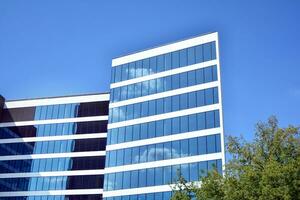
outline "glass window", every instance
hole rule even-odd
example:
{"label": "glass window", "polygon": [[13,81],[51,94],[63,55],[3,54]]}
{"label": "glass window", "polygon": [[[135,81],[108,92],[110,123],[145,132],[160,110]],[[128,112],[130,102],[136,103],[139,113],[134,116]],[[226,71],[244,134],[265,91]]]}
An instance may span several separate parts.
{"label": "glass window", "polygon": [[118,133],[118,143],[121,143],[125,141],[125,127],[120,127]]}
{"label": "glass window", "polygon": [[138,170],[133,170],[135,171],[131,171],[131,179],[130,177],[131,183],[131,188],[137,188],[139,186],[138,183],[139,179],[138,178]]}
{"label": "glass window", "polygon": [[121,149],[117,150],[117,166],[119,166],[124,164],[124,149]]}
{"label": "glass window", "polygon": [[149,81],[149,86],[150,90],[149,91],[149,96],[151,94],[155,94],[156,92],[156,79],[153,79]]}
{"label": "glass window", "polygon": [[138,60],[137,62],[136,60],[136,64],[135,73],[136,77],[141,77],[143,74],[143,68],[142,63],[143,65],[142,60]]}
{"label": "glass window", "polygon": [[177,96],[172,96],[172,111],[178,111],[179,109],[180,104],[179,101],[179,95],[175,95]]}
{"label": "glass window", "polygon": [[188,57],[188,61],[187,59],[188,65],[196,64],[195,63],[195,47],[190,47],[192,48],[188,48],[187,52],[188,56],[187,54]]}
{"label": "glass window", "polygon": [[205,99],[204,90],[201,90],[196,92],[197,100],[197,106],[204,106],[205,104]]}
{"label": "glass window", "polygon": [[142,92],[142,83],[137,83],[133,85],[135,86],[134,93],[134,97],[141,97],[142,93],[141,90]]}
{"label": "glass window", "polygon": [[115,189],[118,190],[118,189],[122,189],[122,185],[123,181],[122,178],[123,180],[123,172],[119,172],[117,173],[116,174]]}
{"label": "glass window", "polygon": [[207,153],[207,144],[206,137],[199,137],[198,140],[198,145],[199,155],[202,155]]}
{"label": "glass window", "polygon": [[196,63],[204,62],[203,61],[203,46],[201,45],[197,46],[195,48],[196,59]]}
{"label": "glass window", "polygon": [[170,135],[171,134],[171,130],[172,124],[171,119],[168,119],[164,120],[164,135]]}
{"label": "glass window", "polygon": [[209,82],[213,81],[212,72],[212,68],[211,67],[207,67],[205,68],[204,69],[204,79],[206,83]]}
{"label": "glass window", "polygon": [[196,85],[196,72],[194,71],[189,71],[188,74],[188,86],[191,86]]}
{"label": "glass window", "polygon": [[211,52],[212,54],[211,59],[216,59],[216,42],[211,42]]}
{"label": "glass window", "polygon": [[196,107],[197,97],[196,96],[196,92],[191,92],[189,93],[188,94],[188,103],[189,101],[188,106],[189,108],[193,108]]}
{"label": "glass window", "polygon": [[199,165],[199,177],[201,178],[207,176],[207,161],[203,161],[205,162],[200,162]]}
{"label": "glass window", "polygon": [[188,65],[187,64],[187,49],[183,49],[181,50],[180,51],[180,60],[179,58],[180,62],[180,67]]}
{"label": "glass window", "polygon": [[173,111],[172,110],[172,101],[171,97],[168,97],[164,98],[164,111],[165,113]]}
{"label": "glass window", "polygon": [[127,86],[123,86],[122,88],[121,86],[121,95],[120,99],[122,100],[126,100],[127,98]]}
{"label": "glass window", "polygon": [[148,138],[154,138],[155,136],[155,132],[156,128],[155,124],[156,125],[155,121],[153,122],[149,122],[148,125]]}
{"label": "glass window", "polygon": [[208,136],[207,137],[207,153],[215,153],[216,151],[216,144],[215,135],[210,135]]}
{"label": "glass window", "polygon": [[163,144],[164,146],[164,158],[165,160],[170,159],[171,159],[172,153],[172,147],[171,142],[168,142]]}
{"label": "glass window", "polygon": [[125,140],[126,142],[131,141],[132,141],[133,135],[133,126],[128,126],[126,127]]}
{"label": "glass window", "polygon": [[157,114],[161,114],[164,113],[164,99],[163,98],[161,99],[157,99],[156,102],[156,107],[157,109],[156,110]]}
{"label": "glass window", "polygon": [[211,43],[205,43],[207,44],[203,44],[203,57],[204,61],[208,61],[211,60]]}
{"label": "glass window", "polygon": [[165,70],[164,65],[164,61],[165,63],[164,59],[164,55],[161,55],[157,56],[157,72],[161,72]]}
{"label": "glass window", "polygon": [[188,95],[186,94],[181,94],[180,97],[180,109],[182,110],[183,109],[187,109],[188,107]]}
{"label": "glass window", "polygon": [[151,116],[156,114],[156,100],[152,100],[150,101],[149,102],[149,111],[147,112],[149,112],[148,116]]}
{"label": "glass window", "polygon": [[210,112],[206,112],[206,128],[214,128],[215,124],[214,119],[214,111],[208,111]]}
{"label": "glass window", "polygon": [[155,168],[148,168],[147,171],[147,186],[153,186],[154,184],[155,179],[154,181],[155,176],[154,169]]}
{"label": "glass window", "polygon": [[187,87],[188,85],[188,74],[186,73],[182,73],[178,75],[180,75],[180,88]]}
{"label": "glass window", "polygon": [[210,89],[206,89],[205,92],[205,105],[208,105],[213,104],[213,99],[214,101],[213,96],[213,88],[208,88]]}
{"label": "glass window", "polygon": [[176,179],[177,181],[178,173],[180,173],[180,165],[173,165],[172,168],[172,183],[175,183]]}
{"label": "glass window", "polygon": [[214,89],[213,87],[213,91],[214,95],[213,93],[214,98],[213,102],[214,100],[214,103],[218,103],[219,102],[218,93],[218,89],[216,86]]}
{"label": "glass window", "polygon": [[213,66],[212,69],[212,77],[213,81],[216,81],[218,76],[217,75],[217,66]]}
{"label": "glass window", "polygon": [[142,96],[145,96],[149,94],[149,81],[143,81],[142,84]]}
{"label": "glass window", "polygon": [[121,73],[122,67],[122,65],[118,66],[116,66],[115,69],[115,82],[120,82],[121,80],[121,75],[122,71]]}
{"label": "glass window", "polygon": [[153,74],[157,72],[156,65],[157,65],[156,62],[156,57],[152,57],[151,59],[150,57],[150,74]]}
{"label": "glass window", "polygon": [[122,67],[122,81],[127,80],[128,80],[128,64],[124,64]]}
{"label": "glass window", "polygon": [[180,141],[181,145],[181,157],[187,157],[189,154],[189,144],[188,139],[184,139],[186,140],[182,140]]}
{"label": "glass window", "polygon": [[163,167],[157,167],[159,168],[155,168],[155,185],[162,185],[163,183]]}
{"label": "glass window", "polygon": [[165,54],[164,58],[165,56],[165,70],[170,70],[172,67],[172,60],[171,53],[166,53],[168,54]]}
{"label": "glass window", "polygon": [[147,150],[147,146],[140,146],[140,162],[142,163],[143,162],[147,162],[148,153]]}
{"label": "glass window", "polygon": [[189,150],[189,156],[193,156],[198,155],[198,145],[197,138],[193,138],[189,139],[189,146],[188,144]]}
{"label": "glass window", "polygon": [[188,116],[189,120],[188,119],[189,123],[189,131],[191,132],[192,131],[196,131],[197,129],[197,115],[195,114],[191,115]]}
{"label": "glass window", "polygon": [[123,172],[123,187],[121,188],[126,189],[130,188],[130,171],[127,171]]}
{"label": "glass window", "polygon": [[140,125],[138,124],[136,125],[134,125],[133,128],[133,141],[138,140],[139,140],[140,129]]}
{"label": "glass window", "polygon": [[128,75],[129,79],[135,78],[135,71],[136,73],[135,66],[135,62],[130,62],[132,63],[129,63]]}
{"label": "glass window", "polygon": [[180,117],[175,117],[177,118],[172,118],[172,134],[175,134],[180,133]]}
{"label": "glass window", "polygon": [[171,175],[171,166],[166,166],[165,168],[164,166],[163,175],[163,184],[170,184],[172,180]]}
{"label": "glass window", "polygon": [[141,162],[139,160],[139,147],[133,147],[132,150],[132,159],[131,163],[134,164]]}
{"label": "glass window", "polygon": [[180,130],[181,133],[186,132],[188,132],[188,124],[189,126],[188,121],[188,116],[184,116],[180,117],[180,126],[181,132]]}
{"label": "glass window", "polygon": [[146,174],[146,170],[144,169],[140,170],[139,171],[139,177],[138,175],[139,179],[139,187],[146,187],[146,181],[147,179]]}
{"label": "glass window", "polygon": [[188,181],[190,181],[189,172],[189,164],[182,164],[181,167],[181,172],[183,177]]}
{"label": "glass window", "polygon": [[156,153],[156,158],[155,159],[156,161],[165,159],[163,157],[164,152],[163,151],[163,143],[159,143],[161,144],[156,144],[155,147],[156,151],[155,155]]}
{"label": "glass window", "polygon": [[172,146],[172,159],[175,158],[179,158],[180,156],[180,141],[173,141],[171,142]]}
{"label": "glass window", "polygon": [[220,127],[220,119],[219,110],[215,110],[217,111],[214,111],[215,117],[215,127]]}
{"label": "glass window", "polygon": [[208,171],[210,171],[216,169],[217,165],[216,167],[216,160],[212,160],[208,161]]}
{"label": "glass window", "polygon": [[141,105],[141,117],[144,117],[148,116],[148,101],[144,102],[142,102]]}
{"label": "glass window", "polygon": [[181,74],[178,74],[171,76],[172,82],[172,89],[177,89],[181,86],[179,84],[180,82],[180,77],[179,79],[180,75]]}
{"label": "glass window", "polygon": [[219,174],[222,174],[222,161],[223,160],[219,159],[215,162],[217,162],[217,170]]}
{"label": "glass window", "polygon": [[134,119],[140,118],[141,110],[141,104],[140,103],[136,103],[135,105],[134,103]]}
{"label": "glass window", "polygon": [[179,51],[176,51],[171,53],[172,55],[172,69],[180,67],[179,66]]}
{"label": "glass window", "polygon": [[196,75],[196,82],[197,84],[201,84],[204,83],[204,70],[203,69],[199,69],[195,71]]}
{"label": "glass window", "polygon": [[190,179],[190,181],[197,181],[199,180],[198,175],[199,172],[198,165],[197,163],[190,163],[189,166],[190,173],[189,171]]}
{"label": "glass window", "polygon": [[156,92],[158,93],[166,91],[165,90],[164,85],[165,87],[164,78],[158,78],[156,81]]}
{"label": "glass window", "polygon": [[113,95],[114,100],[113,98],[114,102],[120,101],[120,95],[121,89],[120,91],[121,88],[120,87],[118,88],[113,89],[114,93],[113,91],[114,94]]}
{"label": "glass window", "polygon": [[142,125],[141,123],[141,129],[139,130],[141,130],[140,134],[140,138],[143,139],[149,138],[148,137],[148,124],[147,123],[143,123]]}
{"label": "glass window", "polygon": [[109,162],[110,160],[109,166],[114,167],[112,166],[116,166],[116,151],[109,151],[109,158],[110,156]]}
{"label": "glass window", "polygon": [[128,85],[128,97],[126,98],[130,99],[135,97],[135,92],[134,87],[135,89],[135,84],[130,84],[132,85]]}
{"label": "glass window", "polygon": [[144,59],[143,62],[143,76],[149,75],[149,68],[150,62],[149,64],[149,59],[147,58],[148,59]]}
{"label": "glass window", "polygon": [[125,120],[129,120],[133,119],[133,111],[134,107],[133,109],[133,104],[125,106],[127,107],[127,112],[124,113],[125,114],[126,113],[127,119]]}
{"label": "glass window", "polygon": [[156,133],[155,131],[156,137],[158,137],[163,136],[164,132],[164,127],[163,120],[158,120],[160,121],[156,121]]}
{"label": "glass window", "polygon": [[221,141],[220,134],[217,134],[216,137],[216,152],[221,152]]}

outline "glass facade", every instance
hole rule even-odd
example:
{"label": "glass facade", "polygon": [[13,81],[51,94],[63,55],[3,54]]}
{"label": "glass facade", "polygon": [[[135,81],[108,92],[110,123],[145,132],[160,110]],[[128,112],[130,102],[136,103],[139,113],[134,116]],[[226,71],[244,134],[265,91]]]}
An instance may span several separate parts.
{"label": "glass facade", "polygon": [[[40,200],[72,199],[75,200],[85,199],[96,200],[102,200],[102,195],[101,191],[104,183],[105,153],[108,116],[108,103],[109,97],[108,94],[98,95],[99,101],[86,102],[91,98],[88,95],[80,98],[84,100],[84,103],[62,103],[71,97],[60,98],[61,104],[37,106],[9,108],[4,109],[4,117],[0,122],[0,199],[17,200],[21,199]],[[50,195],[49,190],[59,190],[69,195]],[[104,120],[93,120],[88,117],[101,116]],[[95,190],[99,190],[99,194],[89,193],[90,189]],[[60,119],[59,123],[50,121],[52,119]],[[49,122],[38,123],[40,120],[49,120]],[[104,95],[107,100],[102,100]],[[20,197],[20,193],[25,195]],[[50,98],[47,103],[52,101]],[[13,121],[15,123],[6,123]],[[22,126],[17,124],[21,122]],[[42,196],[40,192],[44,192]]]}
{"label": "glass facade", "polygon": [[[196,42],[184,41],[172,44],[168,52],[165,47],[160,47],[124,57],[115,59],[112,64],[117,63],[112,69],[111,92],[111,99],[110,103],[107,142],[106,165],[106,172],[104,180],[104,200],[120,200],[143,199],[147,200],[170,199],[171,192],[165,192],[165,188],[177,178],[178,169],[188,182],[198,181],[201,177],[205,176],[209,170],[216,168],[218,172],[222,174],[222,165],[224,161],[224,152],[222,152],[223,135],[219,71],[217,51],[217,37],[206,41],[200,37],[192,40]],[[126,195],[127,190],[135,195]]]}

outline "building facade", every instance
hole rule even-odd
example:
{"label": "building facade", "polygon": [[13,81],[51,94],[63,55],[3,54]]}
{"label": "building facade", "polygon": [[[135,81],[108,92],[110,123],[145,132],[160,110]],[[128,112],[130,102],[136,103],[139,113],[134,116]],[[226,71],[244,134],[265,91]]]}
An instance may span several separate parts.
{"label": "building facade", "polygon": [[107,129],[108,113],[109,94],[101,94],[85,95],[28,100],[6,101],[0,97],[0,199],[7,200],[96,200],[102,199],[105,161],[105,153]]}
{"label": "building facade", "polygon": [[217,32],[182,41],[113,59],[112,64],[111,90],[110,95],[108,133],[106,151],[106,164],[103,196],[105,200],[162,200],[169,199],[171,195],[171,185],[176,179],[179,170],[187,181],[197,181],[201,176],[205,176],[208,170],[215,168],[222,174],[222,166],[225,161],[224,152],[224,141],[219,57]]}

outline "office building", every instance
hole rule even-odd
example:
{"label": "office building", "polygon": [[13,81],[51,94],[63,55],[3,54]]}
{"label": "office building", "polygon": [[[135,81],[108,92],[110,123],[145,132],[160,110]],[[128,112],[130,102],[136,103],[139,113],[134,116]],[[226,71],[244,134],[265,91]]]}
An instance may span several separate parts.
{"label": "office building", "polygon": [[222,174],[222,166],[225,161],[224,154],[224,139],[222,113],[220,70],[217,32],[197,37],[120,57],[112,60],[112,70],[108,130],[106,152],[106,164],[103,196],[105,200],[162,200],[169,199],[171,195],[171,189],[170,184],[175,182],[179,170],[187,181],[198,181],[201,176],[205,176],[208,170],[215,168]]}
{"label": "office building", "polygon": [[0,101],[0,199],[7,200],[96,200],[102,199],[105,161],[105,153],[107,129],[108,112],[109,94],[105,93],[103,94],[96,94],[49,98],[6,101],[1,96]]}

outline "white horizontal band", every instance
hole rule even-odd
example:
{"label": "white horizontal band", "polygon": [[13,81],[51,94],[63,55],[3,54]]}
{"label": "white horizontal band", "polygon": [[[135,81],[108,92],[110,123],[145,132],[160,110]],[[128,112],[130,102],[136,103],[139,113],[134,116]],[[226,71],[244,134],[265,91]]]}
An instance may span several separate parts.
{"label": "white horizontal band", "polygon": [[213,153],[209,154],[199,155],[194,156],[184,157],[180,158],[163,160],[150,162],[141,163],[135,164],[118,166],[114,167],[109,167],[105,168],[105,174],[119,172],[136,170],[145,169],[151,168],[168,166],[172,165],[185,164],[211,160],[222,159],[222,153]]}
{"label": "white horizontal band", "polygon": [[121,190],[105,191],[103,193],[103,198],[108,197],[114,197],[132,195],[141,194],[145,194],[161,192],[168,192],[172,191],[172,187],[176,186],[173,184],[170,185],[163,185],[157,186],[145,187],[126,189]]}
{"label": "white horizontal band", "polygon": [[89,175],[100,175],[104,174],[104,170],[103,169],[99,169],[97,170],[83,170],[65,171],[58,171],[42,172],[38,172],[20,173],[10,173],[0,174],[0,179],[7,178],[15,178],[34,177],[44,177],[63,176],[70,176]]}
{"label": "white horizontal band", "polygon": [[139,146],[149,145],[154,144],[168,142],[174,141],[187,139],[204,136],[215,134],[217,134],[221,132],[221,129],[219,128],[212,128],[210,129],[200,130],[191,132],[187,132],[179,134],[170,135],[159,137],[134,141],[116,144],[108,145],[106,147],[106,151],[110,151],[119,149],[136,147]]}
{"label": "white horizontal band", "polygon": [[219,109],[221,105],[217,104],[212,104],[214,105],[210,105],[204,106],[188,109],[178,111],[167,113],[151,116],[141,118],[130,120],[120,122],[109,124],[108,125],[108,129],[118,128],[121,127],[133,125],[138,124],[155,121],[172,118],[176,117],[189,115],[198,113],[210,111]]}
{"label": "white horizontal band", "polygon": [[216,65],[217,64],[217,60],[210,60],[212,61],[208,61],[191,65],[174,69],[169,70],[154,74],[136,78],[123,81],[115,83],[112,83],[110,86],[111,89],[123,86],[141,82],[154,79],[160,78],[164,77],[181,73],[195,70],[203,68],[210,66]]}
{"label": "white horizontal band", "polygon": [[200,36],[185,40],[170,44],[158,47],[143,51],[135,53],[125,56],[113,59],[112,62],[112,67],[131,62],[151,57],[156,56],[175,51],[183,49],[202,44],[210,42],[217,40],[218,36],[218,32],[213,32],[215,33],[212,33]]}
{"label": "white horizontal band", "polygon": [[0,140],[0,144],[14,143],[25,142],[31,142],[50,141],[65,140],[82,139],[101,138],[105,138],[107,137],[107,133],[91,133],[89,134],[82,134],[64,135],[52,136],[36,137],[20,138],[2,139]]}
{"label": "white horizontal band", "polygon": [[39,191],[27,191],[9,192],[0,192],[0,197],[4,197],[25,196],[38,196],[57,195],[80,195],[97,194],[101,194],[103,193],[103,189],[75,189],[71,190],[57,190]]}
{"label": "white horizontal band", "polygon": [[33,125],[50,124],[62,123],[79,122],[97,121],[104,120],[108,120],[108,116],[94,116],[90,117],[84,117],[72,118],[54,119],[43,120],[29,121],[8,122],[4,123],[0,123],[0,127],[4,127],[19,126]]}
{"label": "white horizontal band", "polygon": [[65,104],[78,103],[94,102],[99,101],[109,101],[109,93],[105,93],[105,94],[82,95],[65,97],[44,98],[40,99],[33,99],[23,100],[9,101],[5,102],[4,108],[11,108],[30,107],[36,106],[51,105]]}
{"label": "white horizontal band", "polygon": [[51,158],[55,158],[74,157],[81,157],[100,156],[105,156],[106,152],[104,151],[87,151],[85,152],[77,152],[59,153],[40,154],[25,155],[21,155],[5,156],[0,156],[0,161],[9,160],[17,160],[34,159],[38,159]]}
{"label": "white horizontal band", "polygon": [[130,99],[109,104],[109,108],[111,108],[123,106],[131,104],[139,103],[156,99],[165,98],[163,97],[168,97],[176,95],[183,94],[196,91],[210,88],[214,87],[218,87],[219,85],[218,81],[213,81],[215,82],[210,82],[193,86],[187,87],[182,88],[168,91],[154,94],[136,98]]}

